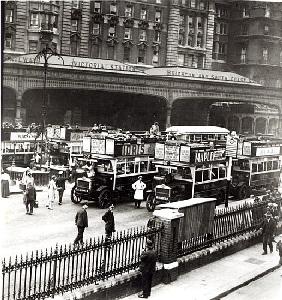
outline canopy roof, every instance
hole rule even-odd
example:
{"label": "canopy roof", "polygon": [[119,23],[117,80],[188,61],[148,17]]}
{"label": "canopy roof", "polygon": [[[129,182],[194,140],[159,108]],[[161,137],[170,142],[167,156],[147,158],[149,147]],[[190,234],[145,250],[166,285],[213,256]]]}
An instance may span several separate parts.
{"label": "canopy roof", "polygon": [[168,132],[182,134],[228,134],[229,132],[229,130],[225,128],[223,128],[216,126],[173,126],[168,128],[167,127],[166,132]]}

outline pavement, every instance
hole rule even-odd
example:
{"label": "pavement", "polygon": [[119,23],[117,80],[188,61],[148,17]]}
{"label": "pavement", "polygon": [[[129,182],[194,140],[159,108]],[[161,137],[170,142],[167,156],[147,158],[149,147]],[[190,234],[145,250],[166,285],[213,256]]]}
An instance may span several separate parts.
{"label": "pavement", "polygon": [[[160,284],[152,288],[150,300],[171,300],[178,296],[182,297],[186,294],[185,299],[194,300],[206,300],[221,299],[228,294],[273,271],[279,268],[279,256],[277,251],[275,251],[276,244],[274,242],[274,252],[267,255],[262,255],[262,245],[258,244],[233,254],[211,263],[198,268],[178,277],[177,280],[169,284]],[[123,300],[131,300],[138,299],[138,294],[133,294],[133,295],[123,298]],[[277,240],[282,239],[282,235],[275,237],[276,242]],[[254,298],[249,299],[266,300],[257,296]]]}

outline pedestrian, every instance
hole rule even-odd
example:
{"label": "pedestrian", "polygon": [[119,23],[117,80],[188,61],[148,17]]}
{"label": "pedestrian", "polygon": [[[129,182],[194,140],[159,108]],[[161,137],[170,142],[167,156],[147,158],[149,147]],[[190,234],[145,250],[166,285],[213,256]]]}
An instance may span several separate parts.
{"label": "pedestrian", "polygon": [[[282,266],[282,241],[281,239],[277,242],[276,247],[276,251],[278,251],[279,255],[279,265]],[[281,275],[282,277],[282,272]]]}
{"label": "pedestrian", "polygon": [[148,236],[148,239],[152,241],[153,245],[155,242],[155,234],[154,229],[155,229],[157,225],[157,221],[158,219],[157,217],[153,215],[154,216],[150,217],[147,223],[147,228],[150,233]]}
{"label": "pedestrian", "polygon": [[144,189],[146,188],[146,184],[142,181],[142,176],[139,176],[137,181],[136,182],[132,184],[132,187],[135,191],[134,196],[135,204],[135,208],[140,208],[141,202],[144,198]]}
{"label": "pedestrian", "polygon": [[270,252],[271,254],[273,251],[273,243],[272,245],[273,240],[273,236],[275,228],[275,221],[274,221],[270,212],[268,212],[265,214],[265,218],[262,222],[260,226],[261,230],[262,228],[263,247],[263,251],[262,255],[266,255],[267,253],[267,245],[269,246]]}
{"label": "pedestrian", "polygon": [[1,196],[4,198],[8,197],[10,194],[10,175],[7,173],[3,171],[2,170],[1,179]]}
{"label": "pedestrian", "polygon": [[156,252],[153,248],[153,244],[151,240],[147,240],[146,244],[146,248],[142,253],[140,259],[140,263],[139,270],[141,273],[141,280],[142,292],[137,296],[140,298],[147,298],[150,296],[151,292],[151,287],[152,283],[153,275],[155,271],[156,267],[157,256]]}
{"label": "pedestrian", "polygon": [[26,214],[31,215],[33,214],[33,209],[35,205],[36,197],[36,191],[34,186],[30,183],[28,183],[26,190],[24,193],[26,194],[26,199],[25,197],[26,205]]}
{"label": "pedestrian", "polygon": [[54,175],[52,175],[51,179],[48,186],[48,204],[47,202],[46,207],[48,207],[48,209],[53,210],[53,205],[56,198],[56,192],[57,188],[56,183],[56,176]]}
{"label": "pedestrian", "polygon": [[84,230],[87,226],[88,228],[88,218],[87,211],[88,205],[84,204],[80,210],[77,213],[75,217],[75,225],[77,226],[78,232],[77,236],[74,241],[74,245],[78,245],[80,241],[81,246],[83,243],[83,236]]}
{"label": "pedestrian", "polygon": [[106,213],[102,216],[102,219],[105,223],[105,228],[106,240],[110,240],[112,236],[112,233],[115,232],[115,223],[113,211],[114,210],[114,206],[112,203]]}
{"label": "pedestrian", "polygon": [[57,179],[56,180],[56,185],[58,193],[59,202],[57,203],[60,205],[62,205],[62,200],[65,189],[65,183],[66,179],[63,175],[63,171],[59,171],[58,174],[59,175]]}

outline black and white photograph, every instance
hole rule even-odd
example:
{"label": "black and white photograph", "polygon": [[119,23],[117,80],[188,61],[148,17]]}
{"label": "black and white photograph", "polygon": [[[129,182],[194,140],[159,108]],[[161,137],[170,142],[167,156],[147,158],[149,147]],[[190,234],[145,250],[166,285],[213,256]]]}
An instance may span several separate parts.
{"label": "black and white photograph", "polygon": [[154,300],[171,300],[180,297],[189,300],[282,300],[282,0],[1,0],[1,125],[0,294],[1,300],[131,300],[143,298]]}

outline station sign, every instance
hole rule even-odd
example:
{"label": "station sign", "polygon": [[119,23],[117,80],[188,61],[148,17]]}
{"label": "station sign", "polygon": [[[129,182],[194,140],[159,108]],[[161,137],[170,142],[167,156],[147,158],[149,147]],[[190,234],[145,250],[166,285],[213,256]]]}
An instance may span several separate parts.
{"label": "station sign", "polygon": [[203,163],[217,161],[224,160],[225,158],[225,149],[223,148],[221,149],[191,149],[191,163]]}

